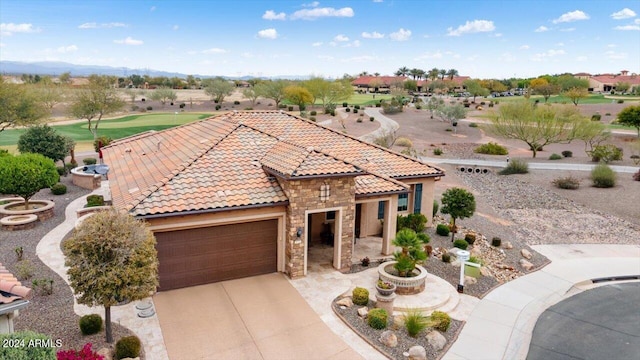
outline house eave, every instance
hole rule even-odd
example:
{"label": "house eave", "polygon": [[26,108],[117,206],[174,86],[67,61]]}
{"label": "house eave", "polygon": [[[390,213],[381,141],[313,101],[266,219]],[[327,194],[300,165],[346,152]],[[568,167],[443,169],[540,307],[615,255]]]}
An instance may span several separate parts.
{"label": "house eave", "polygon": [[362,194],[356,194],[354,198],[359,199],[370,197],[375,197],[380,196],[391,195],[408,193],[410,192],[409,188],[404,190],[386,191],[372,193]]}
{"label": "house eave", "polygon": [[14,311],[22,309],[29,305],[30,302],[27,300],[18,300],[7,304],[3,304],[0,308],[0,316],[6,314],[11,313]]}
{"label": "house eave", "polygon": [[166,213],[151,214],[145,215],[135,215],[136,218],[141,219],[151,219],[171,217],[194,215],[198,215],[223,212],[230,211],[251,209],[260,208],[282,206],[289,205],[289,200],[277,202],[258,204],[246,205],[230,207],[214,208],[210,209],[194,210]]}

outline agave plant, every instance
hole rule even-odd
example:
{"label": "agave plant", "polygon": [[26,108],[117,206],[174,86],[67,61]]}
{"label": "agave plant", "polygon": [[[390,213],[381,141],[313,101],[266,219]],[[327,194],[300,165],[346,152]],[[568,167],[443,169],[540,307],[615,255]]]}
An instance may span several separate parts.
{"label": "agave plant", "polygon": [[394,259],[397,261],[394,267],[398,272],[399,276],[403,277],[407,277],[411,276],[413,270],[417,264],[422,262],[428,258],[424,250],[424,244],[430,240],[425,233],[417,233],[410,229],[406,228],[399,231],[393,241],[393,245],[403,248],[402,250],[394,253]]}

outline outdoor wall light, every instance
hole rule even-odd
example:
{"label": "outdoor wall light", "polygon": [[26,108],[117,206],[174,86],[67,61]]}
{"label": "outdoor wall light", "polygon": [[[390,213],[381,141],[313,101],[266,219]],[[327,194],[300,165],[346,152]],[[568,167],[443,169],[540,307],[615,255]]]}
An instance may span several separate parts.
{"label": "outdoor wall light", "polygon": [[301,237],[303,234],[303,229],[302,227],[298,227],[296,233],[297,238],[301,238]]}
{"label": "outdoor wall light", "polygon": [[331,193],[329,184],[324,184],[320,186],[320,200],[323,201],[327,201],[329,198]]}

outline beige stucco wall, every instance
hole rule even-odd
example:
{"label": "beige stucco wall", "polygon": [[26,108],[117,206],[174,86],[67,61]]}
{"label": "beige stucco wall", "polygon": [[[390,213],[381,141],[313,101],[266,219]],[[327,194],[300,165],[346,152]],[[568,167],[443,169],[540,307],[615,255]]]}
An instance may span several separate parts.
{"label": "beige stucco wall", "polygon": [[414,210],[414,194],[413,192],[415,185],[421,183],[422,185],[421,212],[427,219],[427,226],[433,226],[433,221],[432,210],[434,197],[435,183],[435,178],[424,178],[422,179],[412,179],[402,180],[400,181],[406,184],[412,186],[412,191],[409,196],[409,202],[407,211],[398,212],[399,214],[404,215],[412,214]]}
{"label": "beige stucco wall", "polygon": [[0,315],[0,334],[4,334],[13,333],[14,331],[12,318],[14,317],[14,311],[3,315]]}

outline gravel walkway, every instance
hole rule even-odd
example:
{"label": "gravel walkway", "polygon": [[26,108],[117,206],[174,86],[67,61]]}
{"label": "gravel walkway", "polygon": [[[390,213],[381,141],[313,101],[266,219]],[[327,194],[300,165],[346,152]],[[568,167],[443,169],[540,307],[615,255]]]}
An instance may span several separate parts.
{"label": "gravel walkway", "polygon": [[[15,331],[28,330],[49,335],[53,340],[62,339],[62,349],[81,349],[85,343],[91,342],[95,351],[103,347],[110,347],[105,341],[104,332],[89,336],[83,336],[80,331],[78,325],[79,318],[74,312],[73,292],[61,277],[39,260],[36,254],[36,247],[41,238],[58,225],[64,221],[65,209],[70,202],[79,197],[91,192],[75,186],[71,182],[71,176],[61,178],[61,182],[66,185],[68,190],[66,194],[57,196],[51,194],[49,189],[40,190],[32,199],[47,199],[55,202],[55,216],[39,224],[33,229],[18,231],[10,231],[0,230],[0,262],[17,277],[19,273],[17,265],[18,261],[14,249],[21,246],[24,251],[22,265],[31,263],[32,277],[28,279],[20,278],[21,283],[32,288],[31,281],[35,279],[53,279],[53,293],[49,295],[36,294],[27,308],[21,311],[19,316],[14,321]],[[114,340],[124,336],[133,335],[129,330],[117,324],[112,325]]]}

